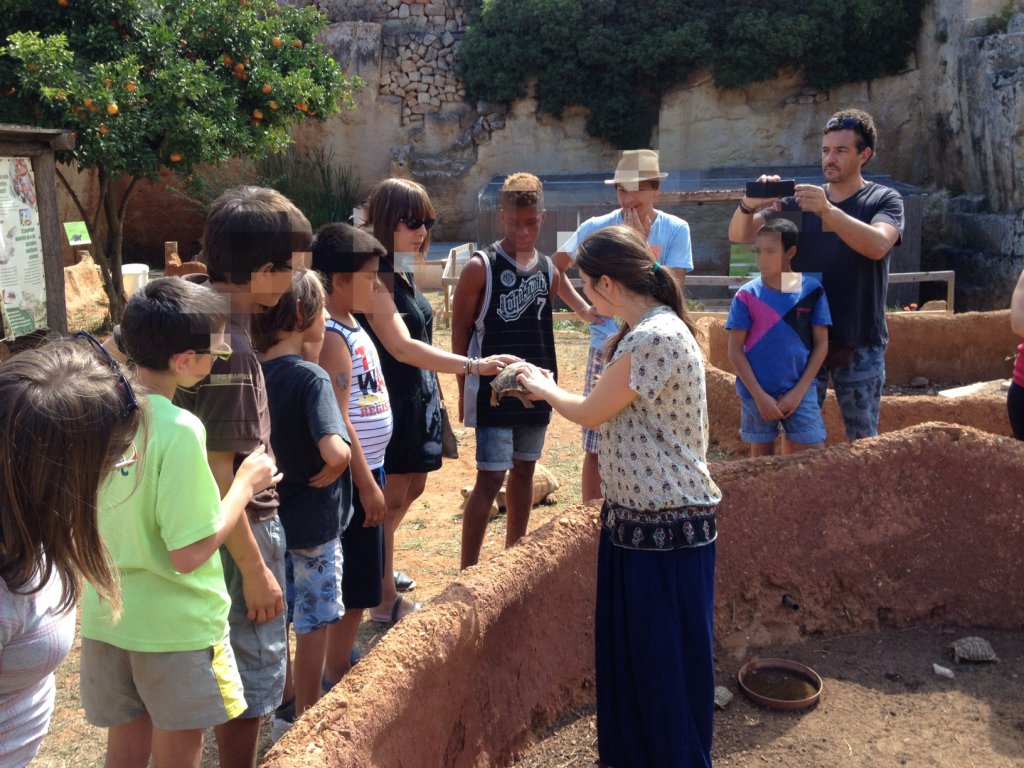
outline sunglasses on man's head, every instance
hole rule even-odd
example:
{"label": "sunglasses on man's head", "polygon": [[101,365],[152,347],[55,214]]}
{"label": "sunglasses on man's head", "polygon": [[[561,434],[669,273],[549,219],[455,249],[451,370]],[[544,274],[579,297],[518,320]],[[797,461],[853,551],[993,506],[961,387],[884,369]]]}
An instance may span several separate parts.
{"label": "sunglasses on man's head", "polygon": [[81,339],[87,342],[98,359],[113,369],[119,377],[118,392],[126,415],[138,408],[138,402],[135,393],[122,368],[103,346],[101,342],[91,334],[85,331],[79,331],[71,337],[76,340]]}
{"label": "sunglasses on man's head", "polygon": [[423,218],[412,216],[406,216],[398,219],[398,221],[410,229],[415,230],[423,226],[429,231],[435,223],[437,219],[427,218]]}
{"label": "sunglasses on man's head", "polygon": [[856,129],[864,132],[864,126],[861,120],[854,117],[833,117],[826,123],[825,130],[826,132],[834,130],[847,129]]}

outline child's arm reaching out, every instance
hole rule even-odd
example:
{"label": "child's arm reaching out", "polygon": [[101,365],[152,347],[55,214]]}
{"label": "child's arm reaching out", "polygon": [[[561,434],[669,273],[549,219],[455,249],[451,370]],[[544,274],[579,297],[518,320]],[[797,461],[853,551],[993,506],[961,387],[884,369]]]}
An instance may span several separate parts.
{"label": "child's arm reaching out", "polygon": [[591,393],[585,397],[564,391],[554,382],[549,373],[533,366],[518,375],[518,380],[534,397],[548,401],[554,410],[566,418],[586,428],[595,429],[620,413],[639,395],[630,388],[631,353],[626,353],[607,366]]}
{"label": "child's arm reaching out", "polygon": [[176,570],[182,573],[191,573],[215,554],[234,529],[253,495],[278,482],[281,478],[274,463],[266,453],[265,447],[261,445],[243,461],[235,475],[230,487],[221,502],[221,506],[224,516],[224,521],[219,531],[182,548],[170,551],[170,558]]}

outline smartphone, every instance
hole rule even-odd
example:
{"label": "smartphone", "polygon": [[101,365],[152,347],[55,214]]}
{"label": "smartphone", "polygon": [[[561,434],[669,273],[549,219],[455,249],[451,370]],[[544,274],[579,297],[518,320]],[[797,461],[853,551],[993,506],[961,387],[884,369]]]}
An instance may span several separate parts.
{"label": "smartphone", "polygon": [[795,182],[792,178],[787,180],[769,181],[754,181],[746,183],[745,195],[749,198],[780,198],[788,196],[792,196],[795,192]]}

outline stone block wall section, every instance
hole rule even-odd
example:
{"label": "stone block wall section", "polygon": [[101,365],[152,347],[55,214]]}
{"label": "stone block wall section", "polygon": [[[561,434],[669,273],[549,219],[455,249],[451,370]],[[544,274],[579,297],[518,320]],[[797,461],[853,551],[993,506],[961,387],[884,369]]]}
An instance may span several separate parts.
{"label": "stone block wall section", "polygon": [[366,21],[382,25],[381,71],[377,86],[380,96],[395,96],[402,101],[401,125],[422,123],[426,115],[439,112],[447,105],[462,104],[466,92],[454,69],[458,46],[468,22],[467,11],[463,5],[453,0],[377,0],[349,2],[345,0],[328,0],[314,3],[327,17],[330,22]]}
{"label": "stone block wall section", "polygon": [[[925,623],[948,626],[1014,628],[1024,623],[1024,592],[1004,588],[1019,579],[1020,467],[1024,461],[1024,443],[935,422],[850,445],[837,446],[809,454],[715,465],[714,473],[721,490],[715,627],[718,652],[740,659],[754,647],[773,642],[797,641],[811,633],[860,632]],[[543,727],[580,697],[592,698],[594,579],[597,522],[594,508],[577,507],[489,562],[472,569],[428,607],[403,621],[324,699],[266,755],[266,768],[343,767],[502,766],[528,746],[531,732]],[[802,606],[797,614],[781,603],[786,593]]]}

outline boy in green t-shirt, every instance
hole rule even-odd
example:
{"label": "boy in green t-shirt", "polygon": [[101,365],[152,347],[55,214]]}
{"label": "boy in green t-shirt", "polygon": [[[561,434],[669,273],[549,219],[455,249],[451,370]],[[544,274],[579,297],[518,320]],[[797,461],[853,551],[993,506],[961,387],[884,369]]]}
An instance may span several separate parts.
{"label": "boy in green t-shirt", "polygon": [[108,729],[106,765],[146,767],[151,754],[155,764],[200,765],[204,728],[228,721],[246,709],[241,683],[228,638],[229,599],[218,549],[239,521],[251,497],[281,479],[262,447],[243,461],[222,501],[207,461],[203,424],[193,415],[171,404],[177,386],[192,386],[208,375],[214,358],[231,356],[223,331],[227,309],[217,292],[178,278],[162,278],[146,285],[129,300],[121,324],[121,340],[145,393],[146,418],[129,454],[103,485],[100,494],[100,533],[121,578],[122,608],[119,615],[89,587],[82,601],[81,693],[89,722]]}

